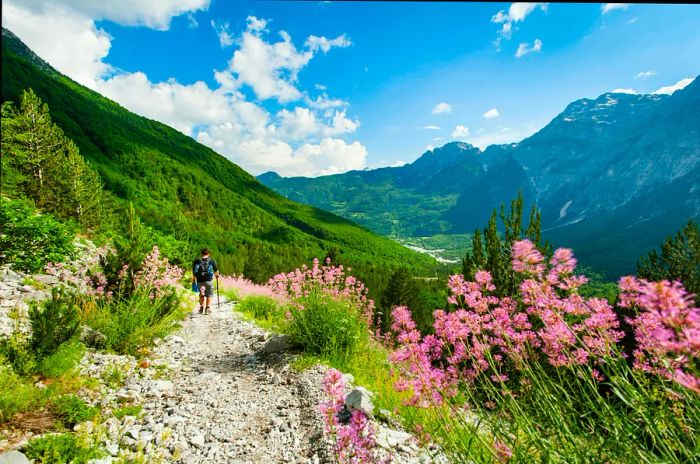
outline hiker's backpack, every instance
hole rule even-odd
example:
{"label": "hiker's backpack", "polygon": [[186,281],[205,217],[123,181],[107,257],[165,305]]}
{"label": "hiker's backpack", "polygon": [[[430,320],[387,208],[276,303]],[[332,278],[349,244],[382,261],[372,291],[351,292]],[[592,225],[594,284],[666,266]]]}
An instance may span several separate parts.
{"label": "hiker's backpack", "polygon": [[204,258],[206,259],[201,259],[196,262],[194,268],[194,273],[197,280],[201,282],[204,281],[208,282],[212,280],[214,276],[214,271],[213,266],[210,258]]}

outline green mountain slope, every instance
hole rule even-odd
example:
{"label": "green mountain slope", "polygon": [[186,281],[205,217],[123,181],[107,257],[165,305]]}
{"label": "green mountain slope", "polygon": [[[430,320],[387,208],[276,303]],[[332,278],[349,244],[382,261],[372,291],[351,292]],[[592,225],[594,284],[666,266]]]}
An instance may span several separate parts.
{"label": "green mountain slope", "polygon": [[431,258],[411,251],[348,220],[314,207],[298,204],[275,193],[236,165],[189,137],[163,124],[137,115],[62,75],[43,62],[10,32],[2,28],[2,101],[16,100],[23,90],[30,88],[49,106],[52,118],[78,146],[82,155],[97,169],[108,189],[124,204],[131,201],[142,221],[163,233],[188,241],[197,246],[211,246],[230,272],[241,272],[246,259],[255,254],[259,260],[267,262],[270,271],[281,271],[315,256],[323,257],[329,248],[339,250],[345,262],[366,267],[408,264],[417,269],[428,269],[435,263]]}

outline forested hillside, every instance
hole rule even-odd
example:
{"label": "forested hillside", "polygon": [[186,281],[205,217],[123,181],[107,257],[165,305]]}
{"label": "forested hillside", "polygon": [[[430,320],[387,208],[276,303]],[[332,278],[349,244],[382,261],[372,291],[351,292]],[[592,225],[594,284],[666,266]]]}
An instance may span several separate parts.
{"label": "forested hillside", "polygon": [[134,114],[55,71],[34,54],[8,30],[2,29],[2,101],[17,101],[23,91],[31,88],[49,108],[51,118],[76,145],[80,153],[98,173],[119,209],[131,203],[140,219],[164,237],[173,237],[193,250],[198,247],[210,246],[227,273],[245,271],[259,281],[314,257],[331,255],[355,266],[364,273],[373,273],[373,269],[395,266],[399,263],[426,272],[434,265],[433,259],[411,251],[390,240],[379,236],[347,220],[313,207],[295,203],[275,193],[233,163],[185,135],[165,125]]}

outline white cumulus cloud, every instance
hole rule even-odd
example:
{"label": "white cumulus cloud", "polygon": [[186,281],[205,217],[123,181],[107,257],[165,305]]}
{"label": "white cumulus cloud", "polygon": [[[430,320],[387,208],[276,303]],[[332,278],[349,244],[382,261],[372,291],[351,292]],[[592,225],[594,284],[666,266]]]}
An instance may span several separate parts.
{"label": "white cumulus cloud", "polygon": [[601,5],[601,10],[602,14],[606,14],[612,11],[617,10],[627,10],[630,4],[626,3],[605,3]]}
{"label": "white cumulus cloud", "polygon": [[672,85],[662,87],[653,92],[653,94],[663,94],[670,95],[674,93],[675,91],[680,90],[684,88],[692,82],[694,81],[694,78],[685,78]]}
{"label": "white cumulus cloud", "polygon": [[483,114],[483,117],[487,119],[491,119],[496,118],[500,115],[498,110],[495,108],[491,108],[493,109],[490,109]]}
{"label": "white cumulus cloud", "polygon": [[547,11],[548,3],[517,2],[511,4],[507,12],[503,10],[498,11],[491,19],[491,22],[498,24],[502,24],[502,28],[499,32],[499,36],[508,40],[512,37],[512,27],[513,23],[521,22],[525,20],[527,16],[538,8]]}
{"label": "white cumulus cloud", "polygon": [[127,26],[143,26],[160,30],[168,30],[172,18],[185,13],[206,10],[210,4],[210,0],[151,0],[147,1],[137,0],[104,1],[84,0],[22,0],[21,5],[31,12],[41,14],[58,8],[67,10],[95,20],[109,20]]}
{"label": "white cumulus cloud", "polygon": [[[347,102],[329,97],[325,92],[313,97],[297,88],[297,74],[317,52],[324,52],[326,42],[321,38],[311,39],[312,44],[301,50],[295,47],[288,33],[280,31],[281,40],[275,42],[264,39],[269,21],[249,16],[240,41],[232,42],[237,48],[226,70],[213,72],[219,87],[212,88],[202,81],[184,85],[174,79],[153,83],[144,72],[121,72],[104,61],[111,46],[111,37],[95,25],[96,18],[103,18],[111,11],[112,5],[102,5],[104,12],[90,11],[98,6],[80,2],[48,2],[3,0],[2,22],[39,55],[64,74],[114,100],[135,113],[160,121],[200,141],[255,174],[273,169],[284,175],[316,175],[340,172],[366,166],[367,149],[358,141],[347,141],[342,138],[354,132],[361,123],[346,114]],[[177,12],[182,5],[190,5],[194,9],[209,2],[183,1],[151,2],[141,10],[110,19],[129,25],[136,24],[158,29],[167,27],[171,18],[155,12]],[[248,100],[240,88],[249,85],[259,98],[275,98],[279,101],[298,101],[296,105],[286,107],[273,116],[263,106]],[[328,40],[328,49],[342,45],[341,40]],[[171,9],[152,9],[167,4]],[[233,37],[225,25],[220,29]],[[219,35],[223,45],[228,42]]]}
{"label": "white cumulus cloud", "polygon": [[452,138],[455,139],[462,139],[466,137],[470,136],[470,132],[469,128],[464,126],[465,125],[457,125],[451,134]]}
{"label": "white cumulus cloud", "polygon": [[532,45],[530,45],[527,43],[520,43],[515,55],[517,59],[518,58],[534,52],[539,52],[542,48],[542,41],[539,39],[535,39]]}
{"label": "white cumulus cloud", "polygon": [[451,113],[452,109],[451,105],[445,102],[440,102],[432,109],[432,113],[433,115],[445,113]]}

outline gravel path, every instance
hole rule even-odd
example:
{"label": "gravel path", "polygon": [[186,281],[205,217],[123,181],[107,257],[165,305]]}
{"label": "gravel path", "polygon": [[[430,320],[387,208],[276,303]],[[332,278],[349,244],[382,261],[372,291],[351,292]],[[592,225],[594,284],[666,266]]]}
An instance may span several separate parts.
{"label": "gravel path", "polygon": [[132,393],[140,394],[144,407],[143,429],[137,435],[162,432],[159,423],[172,429],[172,435],[166,442],[173,458],[186,463],[280,463],[327,462],[322,436],[322,424],[317,414],[322,369],[312,369],[303,373],[294,372],[289,366],[290,355],[286,353],[263,355],[258,352],[269,334],[235,313],[230,302],[225,302],[210,315],[190,314],[177,335],[170,336],[153,351],[169,368],[168,380],[143,380],[131,386]]}

